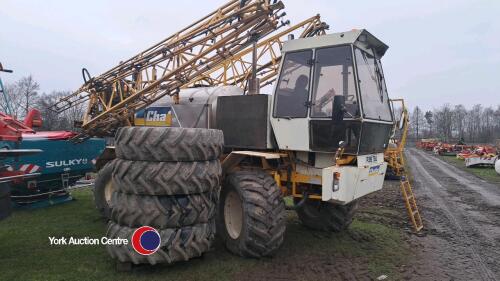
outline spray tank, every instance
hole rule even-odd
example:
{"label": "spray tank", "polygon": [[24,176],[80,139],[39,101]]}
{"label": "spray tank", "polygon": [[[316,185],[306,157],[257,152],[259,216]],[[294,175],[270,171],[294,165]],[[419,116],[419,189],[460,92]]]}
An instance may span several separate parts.
{"label": "spray tank", "polygon": [[138,111],[135,115],[135,126],[160,126],[175,127],[198,128],[216,128],[215,115],[218,97],[223,96],[228,96],[243,95],[243,90],[236,86],[218,86],[216,87],[206,87],[182,89],[179,94],[179,102],[175,103],[174,99],[169,96],[165,96],[144,109]]}

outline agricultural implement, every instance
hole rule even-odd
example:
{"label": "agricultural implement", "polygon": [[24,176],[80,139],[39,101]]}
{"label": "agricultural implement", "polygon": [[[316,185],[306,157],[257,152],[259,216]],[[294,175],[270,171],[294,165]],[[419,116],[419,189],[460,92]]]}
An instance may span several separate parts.
{"label": "agricultural implement", "polygon": [[465,167],[478,167],[482,166],[489,167],[494,167],[495,163],[498,158],[497,151],[494,147],[486,145],[484,146],[478,146],[473,149],[469,155],[463,155],[465,162]]}
{"label": "agricultural implement", "polygon": [[427,151],[433,151],[434,147],[438,146],[439,140],[435,139],[420,139],[422,140],[418,141],[416,145],[417,147]]}
{"label": "agricultural implement", "polygon": [[80,143],[75,143],[68,140],[76,135],[76,133],[65,131],[54,131],[46,132],[40,131],[33,134],[23,134],[21,141],[17,143],[9,142],[4,142],[2,146],[6,149],[13,149],[16,145],[21,149],[30,150],[37,149],[44,151],[38,154],[22,156],[14,159],[7,159],[5,162],[9,171],[16,171],[30,174],[35,173],[38,175],[27,180],[11,182],[11,198],[16,207],[31,208],[41,207],[71,201],[72,199],[68,191],[69,187],[74,185],[78,180],[87,176],[94,170],[96,159],[103,151],[105,147],[105,143],[103,139],[92,138]]}
{"label": "agricultural implement", "polygon": [[[72,199],[66,189],[88,173],[94,170],[94,159],[104,151],[104,140],[98,139],[93,139],[81,144],[77,144],[67,141],[76,134],[72,132],[60,131],[42,132],[33,129],[42,125],[40,114],[36,109],[32,109],[22,122],[13,117],[10,100],[0,79],[0,89],[6,104],[7,113],[0,113],[0,156],[1,160],[0,185],[2,189],[2,209],[10,210],[11,206],[28,208],[45,206],[69,201]],[[11,72],[13,71],[4,69],[0,66],[0,71]]]}
{"label": "agricultural implement", "polygon": [[[261,257],[273,254],[282,245],[285,229],[284,196],[291,196],[300,220],[308,228],[341,232],[351,224],[359,199],[382,188],[387,166],[384,157],[394,123],[381,62],[388,46],[364,29],[325,35],[328,25],[321,22],[318,15],[274,34],[289,23],[283,19],[283,2],[256,1],[232,1],[190,26],[99,76],[92,77],[83,69],[85,83],[76,91],[53,106],[54,111],[61,112],[79,103],[88,102],[88,110],[81,123],[82,133],[73,140],[81,141],[93,136],[113,136],[120,127],[135,126],[121,129],[116,137],[119,162],[129,165],[158,165],[176,160],[180,166],[185,160],[177,160],[189,149],[181,145],[183,141],[199,155],[214,155],[213,128],[223,132],[223,153],[220,158],[223,178],[218,206],[217,231],[230,251],[241,256]],[[153,180],[140,173],[120,172],[124,164],[113,173],[113,147],[108,147],[102,159],[110,160],[99,173],[95,188],[97,207],[107,216],[113,213],[114,196],[119,196],[145,207],[160,183],[149,185]],[[129,227],[118,225],[127,216],[114,217],[110,233],[129,232]],[[119,261],[143,262],[143,258],[121,252]],[[271,96],[259,93],[275,81]],[[156,257],[144,262],[156,263],[162,258]],[[114,191],[116,182],[120,183],[120,193]],[[135,179],[139,183],[134,190],[130,186]],[[138,192],[146,188],[148,197]]]}
{"label": "agricultural implement", "polygon": [[433,148],[433,152],[438,155],[445,156],[455,156],[459,159],[464,160],[466,167],[494,167],[496,162],[498,158],[498,152],[496,148],[492,146],[488,145],[474,145],[456,144],[452,145],[447,143],[440,142],[435,144]]}

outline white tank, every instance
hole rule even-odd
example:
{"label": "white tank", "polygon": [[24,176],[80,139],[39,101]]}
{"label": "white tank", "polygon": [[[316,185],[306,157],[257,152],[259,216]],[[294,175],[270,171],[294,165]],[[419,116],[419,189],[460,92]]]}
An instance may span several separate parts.
{"label": "white tank", "polygon": [[[171,107],[175,112],[177,119],[185,121],[178,124],[183,127],[190,127],[190,124],[196,124],[197,127],[200,123],[200,119],[199,116],[205,115],[208,119],[207,126],[214,129],[216,125],[216,120],[215,116],[217,109],[217,98],[220,96],[228,96],[243,95],[243,89],[236,86],[217,86],[215,87],[206,87],[182,89],[179,94],[179,104],[175,104],[173,98],[169,96],[163,97],[149,106],[147,107]],[[209,107],[204,106],[209,104]]]}
{"label": "white tank", "polygon": [[[179,94],[180,102],[179,104],[211,104],[213,110],[215,110],[216,102],[218,96],[224,96],[243,95],[243,91],[240,87],[234,86],[217,86],[215,87],[204,87],[196,88],[182,89]],[[173,98],[169,96],[165,96],[160,99],[150,106],[170,106],[174,103]]]}
{"label": "white tank", "polygon": [[498,159],[497,160],[495,164],[495,170],[500,176],[500,158]]}

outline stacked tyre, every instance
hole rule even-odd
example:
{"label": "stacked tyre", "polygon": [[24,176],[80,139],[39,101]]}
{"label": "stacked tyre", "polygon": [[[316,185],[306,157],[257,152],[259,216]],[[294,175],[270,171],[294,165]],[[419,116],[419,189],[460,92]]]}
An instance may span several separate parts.
{"label": "stacked tyre", "polygon": [[121,263],[147,264],[170,263],[187,260],[200,256],[211,248],[215,235],[215,215],[217,210],[221,172],[219,159],[223,146],[223,136],[221,131],[207,129],[187,128],[136,127],[120,128],[115,136],[115,147],[117,159],[114,160],[112,177],[114,190],[111,200],[112,206],[108,228],[107,237],[113,239],[119,238],[131,241],[135,230],[143,226],[155,228],[160,238],[159,248],[152,254],[147,255],[139,254],[134,248],[133,242],[126,245],[107,245],[108,253]]}

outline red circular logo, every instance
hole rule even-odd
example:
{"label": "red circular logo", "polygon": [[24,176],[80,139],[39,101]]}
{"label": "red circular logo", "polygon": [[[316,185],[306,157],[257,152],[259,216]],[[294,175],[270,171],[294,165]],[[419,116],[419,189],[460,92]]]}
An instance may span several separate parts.
{"label": "red circular logo", "polygon": [[137,228],[134,232],[132,236],[132,246],[134,250],[138,253],[142,255],[150,255],[154,253],[159,249],[161,242],[161,237],[156,229],[149,226],[144,226]]}

